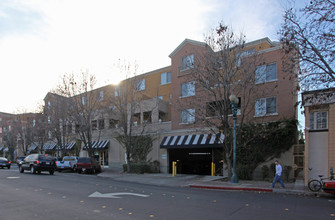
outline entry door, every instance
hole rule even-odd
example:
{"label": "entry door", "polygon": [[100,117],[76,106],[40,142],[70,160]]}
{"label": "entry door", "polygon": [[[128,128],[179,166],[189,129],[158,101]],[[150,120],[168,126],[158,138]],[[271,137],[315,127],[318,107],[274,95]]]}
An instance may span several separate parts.
{"label": "entry door", "polygon": [[314,178],[318,178],[318,175],[323,175],[326,177],[330,176],[329,175],[328,164],[328,132],[309,132],[309,144],[308,161],[309,159],[308,166],[308,170],[309,174],[308,177],[309,179]]}
{"label": "entry door", "polygon": [[101,165],[103,168],[104,164],[104,153],[105,155],[104,151],[101,151],[99,154],[100,167]]}

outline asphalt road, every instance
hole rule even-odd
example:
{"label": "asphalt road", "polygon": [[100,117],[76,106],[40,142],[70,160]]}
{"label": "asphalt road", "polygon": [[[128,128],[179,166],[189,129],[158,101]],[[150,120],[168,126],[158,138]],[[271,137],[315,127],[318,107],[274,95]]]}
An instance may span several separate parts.
{"label": "asphalt road", "polygon": [[108,178],[103,178],[92,175],[88,175],[66,172],[51,174],[45,173],[39,174],[32,174],[26,171],[22,175],[14,166],[11,170],[0,169],[0,219],[9,219],[13,220],[20,219],[30,220],[49,219],[65,220],[72,219],[114,219],[118,220],[131,219],[184,219],[305,219],[335,219],[335,201],[328,198],[279,194],[271,193],[224,191],[183,188],[177,187],[165,187],[114,181]]}

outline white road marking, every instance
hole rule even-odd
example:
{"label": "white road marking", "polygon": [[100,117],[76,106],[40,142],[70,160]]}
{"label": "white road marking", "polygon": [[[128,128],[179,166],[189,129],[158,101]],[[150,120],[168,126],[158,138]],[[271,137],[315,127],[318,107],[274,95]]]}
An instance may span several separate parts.
{"label": "white road marking", "polygon": [[95,191],[97,192],[95,192],[88,196],[88,197],[97,198],[123,198],[119,196],[121,196],[126,195],[142,197],[149,197],[149,195],[133,193],[122,192],[116,193],[107,193],[103,194],[99,192]]}

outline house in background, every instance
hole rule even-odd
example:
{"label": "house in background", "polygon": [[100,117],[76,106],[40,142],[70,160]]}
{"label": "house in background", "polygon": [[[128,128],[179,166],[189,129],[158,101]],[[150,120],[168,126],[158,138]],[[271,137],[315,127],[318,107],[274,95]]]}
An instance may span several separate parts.
{"label": "house in background", "polygon": [[312,178],[318,178],[318,175],[323,175],[328,178],[331,167],[335,169],[335,88],[334,88],[320,90],[310,91],[302,93],[302,104],[305,109],[305,159],[304,174],[305,184],[307,184],[308,180]]}

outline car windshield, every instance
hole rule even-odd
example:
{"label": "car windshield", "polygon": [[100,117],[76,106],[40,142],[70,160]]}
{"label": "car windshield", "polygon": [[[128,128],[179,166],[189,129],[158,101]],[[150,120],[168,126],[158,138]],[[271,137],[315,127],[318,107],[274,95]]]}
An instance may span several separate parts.
{"label": "car windshield", "polygon": [[89,158],[79,158],[78,161],[78,163],[91,163],[91,159]]}
{"label": "car windshield", "polygon": [[39,155],[38,159],[41,160],[49,160],[47,161],[53,160],[53,158],[49,156],[41,155]]}
{"label": "car windshield", "polygon": [[63,161],[74,161],[76,159],[72,158],[64,158]]}

